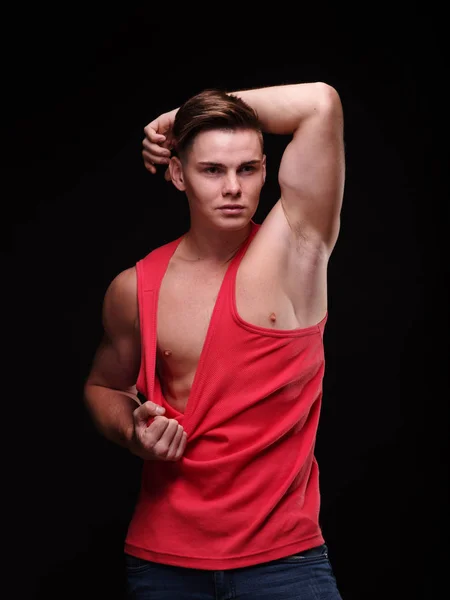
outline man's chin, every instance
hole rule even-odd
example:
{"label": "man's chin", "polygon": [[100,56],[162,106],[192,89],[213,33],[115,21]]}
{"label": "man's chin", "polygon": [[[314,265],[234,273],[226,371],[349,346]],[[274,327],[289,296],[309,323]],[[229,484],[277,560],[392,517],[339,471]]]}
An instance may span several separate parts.
{"label": "man's chin", "polygon": [[216,228],[225,231],[236,231],[241,230],[250,224],[251,218],[246,210],[241,213],[242,214],[230,216],[226,216],[220,215],[218,219],[217,216],[214,220],[214,224]]}

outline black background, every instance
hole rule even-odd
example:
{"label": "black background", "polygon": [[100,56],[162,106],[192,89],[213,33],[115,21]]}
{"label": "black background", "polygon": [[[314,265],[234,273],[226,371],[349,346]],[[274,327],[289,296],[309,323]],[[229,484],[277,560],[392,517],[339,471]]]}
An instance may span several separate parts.
{"label": "black background", "polygon": [[[211,6],[200,9],[136,4],[45,9],[25,6],[3,11],[2,243],[4,376],[4,482],[5,552],[10,559],[3,584],[11,598],[61,599],[123,598],[122,544],[139,484],[140,461],[98,436],[81,405],[82,386],[101,335],[100,312],[105,289],[114,276],[156,247],[179,236],[189,224],[186,200],[159,174],[153,177],[144,168],[140,152],[144,125],[205,87],[240,88],[319,80],[335,85],[344,105],[347,175],[340,237],[329,267],[329,317],[325,337],[327,366],[322,414],[317,444],[322,490],[322,525],[343,600],[406,598],[435,599],[446,581],[448,388],[446,263],[444,251],[448,212],[444,123],[448,120],[443,18],[432,6],[410,8],[365,4],[344,10],[342,6],[321,4],[316,9],[275,3],[264,8],[235,5]],[[255,220],[260,222],[278,196],[277,169],[286,139],[267,135],[268,177]]]}

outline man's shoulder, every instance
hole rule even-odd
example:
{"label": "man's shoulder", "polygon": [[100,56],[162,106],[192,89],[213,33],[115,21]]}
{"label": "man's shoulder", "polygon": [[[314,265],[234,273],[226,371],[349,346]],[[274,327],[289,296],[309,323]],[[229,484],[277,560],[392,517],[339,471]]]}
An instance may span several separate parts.
{"label": "man's shoulder", "polygon": [[117,274],[112,280],[109,285],[108,290],[109,293],[120,294],[124,294],[132,292],[136,289],[136,280],[137,276],[136,271],[136,266],[134,265],[124,269]]}

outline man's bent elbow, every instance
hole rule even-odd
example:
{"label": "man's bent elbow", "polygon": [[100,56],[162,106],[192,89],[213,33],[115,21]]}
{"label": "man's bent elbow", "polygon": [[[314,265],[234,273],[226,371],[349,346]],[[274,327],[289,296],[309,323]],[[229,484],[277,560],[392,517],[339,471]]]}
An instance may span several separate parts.
{"label": "man's bent elbow", "polygon": [[342,105],[339,93],[334,87],[329,84],[322,82],[318,82],[315,84],[316,88],[316,95],[317,99],[316,104],[316,111],[325,118],[334,120],[341,124],[343,119]]}

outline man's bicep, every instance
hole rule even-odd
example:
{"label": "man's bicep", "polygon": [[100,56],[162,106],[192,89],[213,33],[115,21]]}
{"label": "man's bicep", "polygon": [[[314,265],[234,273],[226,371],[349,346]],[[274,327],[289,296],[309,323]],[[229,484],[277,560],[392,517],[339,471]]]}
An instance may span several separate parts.
{"label": "man's bicep", "polygon": [[331,87],[327,91],[316,113],[301,124],[284,152],[279,171],[279,179],[282,206],[291,229],[300,235],[306,237],[314,237],[331,249],[336,241],[339,228],[339,219],[342,202],[345,172],[342,107],[339,98]]}
{"label": "man's bicep", "polygon": [[90,383],[134,393],[136,393],[136,383],[140,366],[140,340],[137,317],[136,283],[132,273],[124,271],[110,285],[105,295],[102,313],[102,318],[104,333],[94,358],[89,379]]}
{"label": "man's bicep", "polygon": [[140,366],[140,355],[136,347],[134,340],[124,338],[112,340],[105,334],[95,354],[90,374],[88,379],[88,383],[98,385],[131,393],[136,394],[136,383]]}

